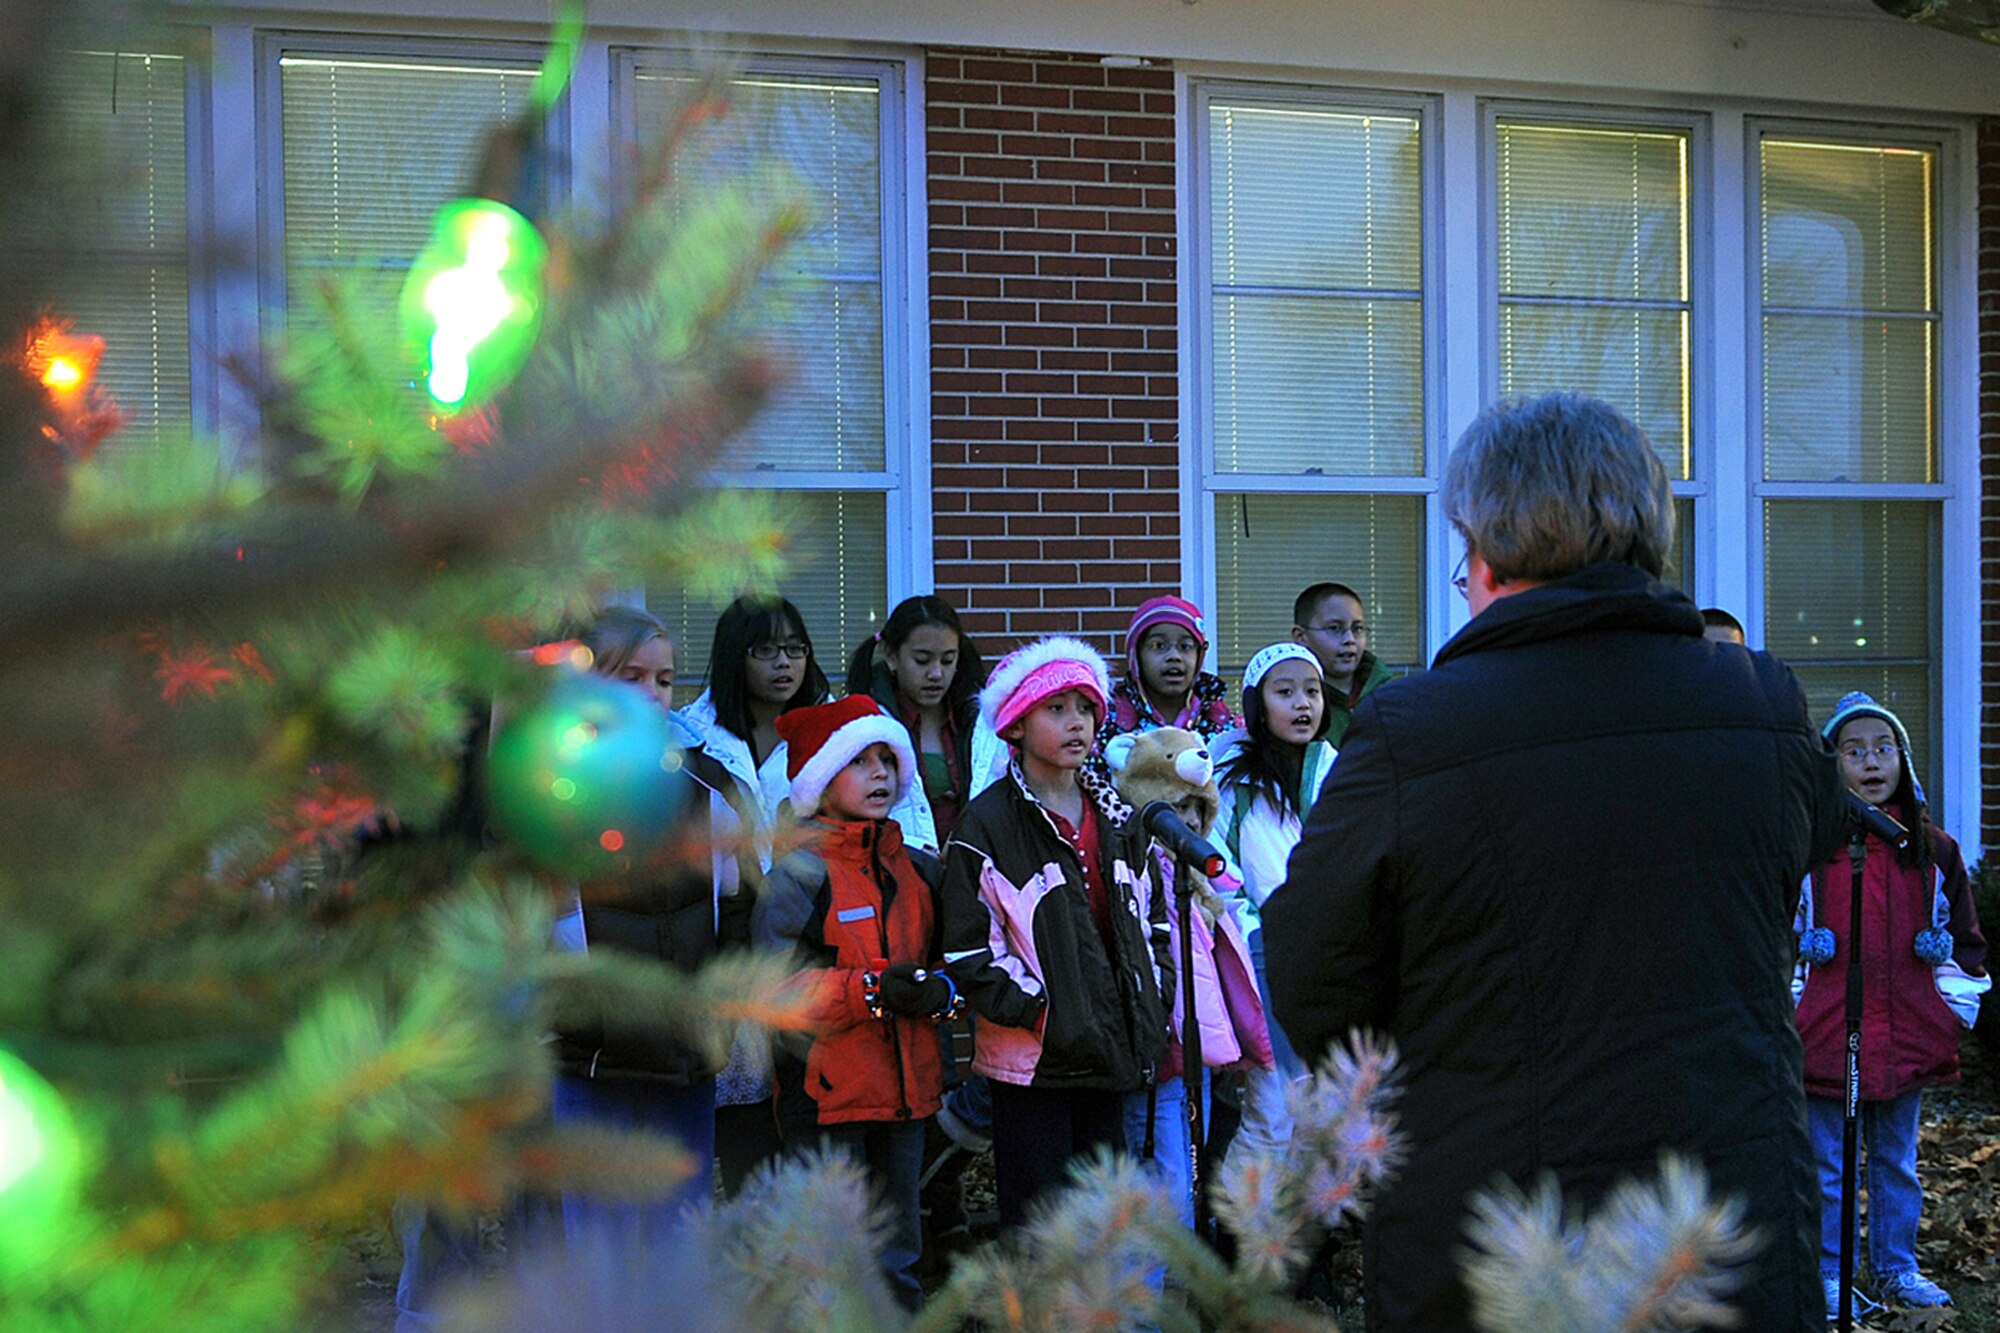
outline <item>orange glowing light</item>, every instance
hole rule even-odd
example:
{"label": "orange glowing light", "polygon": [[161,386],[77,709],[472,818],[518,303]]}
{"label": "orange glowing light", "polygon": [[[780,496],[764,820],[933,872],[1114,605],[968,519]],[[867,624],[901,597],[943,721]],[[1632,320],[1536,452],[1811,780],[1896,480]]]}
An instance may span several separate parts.
{"label": "orange glowing light", "polygon": [[616,829],[608,829],[603,832],[599,839],[600,844],[606,851],[615,852],[621,851],[625,844],[624,834]]}
{"label": "orange glowing light", "polygon": [[65,325],[43,319],[31,333],[23,360],[24,367],[41,382],[60,403],[68,403],[79,397],[91,384],[105,349],[105,340],[100,336],[72,334]]}

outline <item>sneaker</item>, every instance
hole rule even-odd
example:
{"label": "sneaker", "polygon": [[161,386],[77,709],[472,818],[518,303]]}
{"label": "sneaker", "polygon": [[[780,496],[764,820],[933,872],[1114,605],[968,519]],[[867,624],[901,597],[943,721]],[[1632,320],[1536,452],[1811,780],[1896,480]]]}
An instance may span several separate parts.
{"label": "sneaker", "polygon": [[1885,1304],[1894,1306],[1931,1308],[1952,1305],[1951,1295],[1913,1269],[1884,1279],[1878,1285],[1879,1296]]}
{"label": "sneaker", "polygon": [[941,1107],[934,1119],[934,1123],[955,1146],[972,1155],[979,1155],[991,1150],[992,1141],[990,1132],[982,1133],[946,1106]]}
{"label": "sneaker", "polygon": [[[1840,1286],[1837,1278],[1823,1275],[1822,1280],[1825,1305],[1826,1322],[1833,1325],[1839,1317]],[[1866,1315],[1880,1309],[1881,1305],[1870,1299],[1858,1289],[1851,1289],[1851,1316],[1857,1322]]]}

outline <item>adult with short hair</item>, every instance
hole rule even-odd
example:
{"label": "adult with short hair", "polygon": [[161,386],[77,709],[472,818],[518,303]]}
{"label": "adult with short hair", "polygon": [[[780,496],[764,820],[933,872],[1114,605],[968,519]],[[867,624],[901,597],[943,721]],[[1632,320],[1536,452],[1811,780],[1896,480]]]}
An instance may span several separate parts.
{"label": "adult with short hair", "polygon": [[1838,767],[1809,722],[1800,685],[1774,657],[1705,643],[1700,611],[1659,579],[1674,531],[1665,471],[1640,430],[1606,403],[1559,392],[1489,406],[1460,437],[1445,471],[1442,507],[1466,543],[1465,588],[1474,615],[1424,673],[1390,683],[1364,699],[1280,886],[1263,907],[1270,986],[1278,1022],[1309,1061],[1357,1025],[1387,1033],[1401,1051],[1407,1163],[1382,1191],[1367,1224],[1364,1280],[1370,1329],[1467,1329],[1469,1301],[1454,1258],[1464,1238],[1468,1195],[1504,1178],[1527,1190],[1552,1173],[1570,1207],[1592,1208],[1620,1178],[1654,1175],[1663,1149],[1698,1158],[1720,1193],[1740,1196],[1763,1245],[1736,1275],[1741,1327],[1772,1331],[1820,1328],[1816,1191],[1804,1111],[1800,1042],[1791,1020],[1792,917],[1803,872],[1839,847],[1845,820]]}

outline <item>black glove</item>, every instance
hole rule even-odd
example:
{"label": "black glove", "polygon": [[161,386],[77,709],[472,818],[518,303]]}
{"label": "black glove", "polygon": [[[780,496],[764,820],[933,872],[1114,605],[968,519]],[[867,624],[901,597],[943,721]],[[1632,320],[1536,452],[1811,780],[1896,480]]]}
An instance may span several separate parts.
{"label": "black glove", "polygon": [[950,1000],[950,987],[942,976],[928,974],[918,964],[905,962],[892,965],[881,973],[878,993],[880,1005],[891,1013],[905,1016],[924,1017],[939,1012]]}

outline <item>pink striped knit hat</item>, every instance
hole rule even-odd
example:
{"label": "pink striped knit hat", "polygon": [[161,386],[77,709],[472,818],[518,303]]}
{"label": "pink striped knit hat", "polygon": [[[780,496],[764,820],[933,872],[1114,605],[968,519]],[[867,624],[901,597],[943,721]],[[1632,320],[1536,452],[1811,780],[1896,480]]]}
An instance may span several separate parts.
{"label": "pink striped knit hat", "polygon": [[1093,700],[1100,720],[1104,717],[1110,686],[1108,670],[1100,654],[1082,641],[1066,636],[1050,636],[1024,646],[1007,655],[994,668],[979,696],[982,714],[997,733],[1002,731],[1048,697],[1069,690],[1078,690]]}

